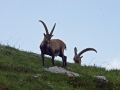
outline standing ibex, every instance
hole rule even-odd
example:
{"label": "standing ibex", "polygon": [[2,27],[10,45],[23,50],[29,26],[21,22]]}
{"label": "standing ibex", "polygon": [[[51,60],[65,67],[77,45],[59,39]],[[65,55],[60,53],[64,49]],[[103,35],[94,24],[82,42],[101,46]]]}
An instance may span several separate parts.
{"label": "standing ibex", "polygon": [[81,58],[84,56],[80,56],[85,52],[90,51],[95,51],[97,54],[97,51],[93,48],[89,48],[83,49],[78,55],[77,52],[77,48],[75,46],[74,51],[75,55],[73,59],[75,62],[75,63],[79,63],[81,66]]}
{"label": "standing ibex", "polygon": [[51,39],[53,35],[52,34],[56,25],[56,22],[54,25],[50,33],[49,33],[46,25],[43,21],[39,20],[39,23],[40,21],[43,25],[45,29],[46,33],[46,35],[44,32],[44,38],[40,45],[41,54],[42,60],[42,64],[44,67],[44,54],[49,55],[52,57],[52,63],[54,67],[54,57],[56,56],[60,56],[61,57],[63,62],[63,66],[66,66],[67,64],[66,60],[67,62],[67,58],[64,54],[64,49],[66,49],[66,45],[62,40],[58,39]]}

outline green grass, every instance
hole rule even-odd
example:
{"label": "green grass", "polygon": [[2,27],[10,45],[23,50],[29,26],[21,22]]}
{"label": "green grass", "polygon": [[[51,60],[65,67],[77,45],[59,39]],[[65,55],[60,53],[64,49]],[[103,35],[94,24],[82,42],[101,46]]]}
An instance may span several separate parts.
{"label": "green grass", "polygon": [[[78,77],[69,77],[65,74],[59,74],[53,73],[46,71],[42,65],[40,56],[38,57],[33,54],[35,53],[30,52],[22,51],[10,46],[8,46],[0,45],[0,90],[120,90],[120,70],[114,70],[106,71],[104,68],[91,66],[80,66],[77,64],[72,63],[68,63],[67,67],[64,68],[66,69],[78,73],[82,76]],[[101,84],[101,82],[92,76],[98,76],[96,75],[101,75],[106,76],[109,82],[106,84]],[[45,60],[45,67],[49,67],[53,65],[52,64],[51,59],[46,57]],[[55,65],[60,66],[62,66],[62,62],[60,61],[55,60]],[[42,75],[37,78],[33,77],[38,74]]]}

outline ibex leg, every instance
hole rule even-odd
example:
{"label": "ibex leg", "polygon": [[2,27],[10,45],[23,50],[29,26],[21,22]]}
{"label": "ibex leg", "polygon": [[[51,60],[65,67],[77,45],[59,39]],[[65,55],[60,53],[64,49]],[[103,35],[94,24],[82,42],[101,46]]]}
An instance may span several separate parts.
{"label": "ibex leg", "polygon": [[42,60],[42,64],[44,67],[44,54],[41,54]]}

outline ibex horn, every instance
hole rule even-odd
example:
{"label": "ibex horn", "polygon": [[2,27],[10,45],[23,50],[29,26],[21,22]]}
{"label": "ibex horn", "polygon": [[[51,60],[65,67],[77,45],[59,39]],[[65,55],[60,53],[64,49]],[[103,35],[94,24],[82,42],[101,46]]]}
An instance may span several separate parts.
{"label": "ibex horn", "polygon": [[50,33],[51,36],[53,32],[56,25],[56,23],[55,23]]}
{"label": "ibex horn", "polygon": [[77,55],[77,48],[75,46],[74,51],[75,55]]}
{"label": "ibex horn", "polygon": [[97,54],[97,51],[93,48],[88,48],[84,49],[77,55],[81,56],[84,52],[91,51],[95,51]]}
{"label": "ibex horn", "polygon": [[49,34],[46,24],[41,20],[38,21],[41,22],[43,25],[46,31],[46,34]]}

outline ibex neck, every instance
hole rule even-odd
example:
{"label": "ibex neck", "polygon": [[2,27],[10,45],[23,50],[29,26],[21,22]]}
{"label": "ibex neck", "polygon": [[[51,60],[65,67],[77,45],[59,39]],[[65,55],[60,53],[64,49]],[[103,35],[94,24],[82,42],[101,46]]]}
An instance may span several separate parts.
{"label": "ibex neck", "polygon": [[49,47],[47,46],[51,45],[46,42],[42,41],[41,45],[39,46],[44,47]]}

